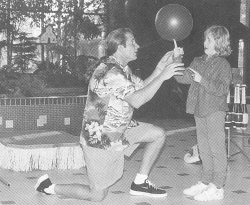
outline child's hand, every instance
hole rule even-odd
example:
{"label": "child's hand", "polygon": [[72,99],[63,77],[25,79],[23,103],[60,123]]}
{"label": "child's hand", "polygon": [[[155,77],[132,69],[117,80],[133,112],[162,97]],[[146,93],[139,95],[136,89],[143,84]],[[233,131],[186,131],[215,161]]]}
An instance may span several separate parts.
{"label": "child's hand", "polygon": [[198,72],[191,68],[188,68],[188,71],[189,69],[192,74],[190,75],[192,76],[194,81],[200,83],[202,77]]}

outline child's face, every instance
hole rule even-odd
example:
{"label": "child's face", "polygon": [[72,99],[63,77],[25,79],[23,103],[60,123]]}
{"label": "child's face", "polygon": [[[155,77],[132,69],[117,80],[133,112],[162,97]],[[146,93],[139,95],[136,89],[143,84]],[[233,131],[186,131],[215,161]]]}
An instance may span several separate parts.
{"label": "child's face", "polygon": [[217,53],[215,50],[215,41],[211,33],[209,33],[209,34],[205,36],[204,45],[204,51],[207,55],[211,56],[209,55],[213,55]]}

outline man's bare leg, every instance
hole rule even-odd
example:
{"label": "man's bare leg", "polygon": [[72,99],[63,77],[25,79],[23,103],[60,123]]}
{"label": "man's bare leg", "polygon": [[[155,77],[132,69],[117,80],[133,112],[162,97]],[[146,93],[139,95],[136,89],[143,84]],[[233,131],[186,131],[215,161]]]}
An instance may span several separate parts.
{"label": "man's bare leg", "polygon": [[80,184],[56,184],[54,189],[56,194],[66,196],[66,197],[78,199],[92,201],[102,201],[107,196],[108,192],[108,188],[99,191],[92,189],[89,188],[89,186]]}
{"label": "man's bare leg", "polygon": [[108,188],[102,189],[103,190],[90,189],[89,185],[75,184],[52,184],[52,183],[47,173],[39,178],[35,186],[35,189],[39,192],[40,192],[44,193],[48,195],[55,194],[62,195],[66,197],[78,199],[82,200],[95,201],[95,202],[104,200],[108,193]]}
{"label": "man's bare leg", "polygon": [[152,127],[154,128],[146,131],[141,141],[142,142],[146,142],[147,144],[145,149],[141,166],[138,173],[137,174],[134,181],[131,185],[130,192],[131,195],[137,195],[155,197],[163,197],[167,196],[167,194],[165,190],[157,188],[148,180],[148,176],[153,166],[156,161],[163,146],[165,141],[165,132],[163,129],[156,127]]}
{"label": "man's bare leg", "polygon": [[153,165],[157,159],[158,156],[164,144],[165,140],[165,132],[163,129],[156,127],[152,130],[151,131],[146,133],[143,139],[143,142],[146,142],[146,148],[145,148],[141,166],[139,172],[141,174],[149,175],[150,172]]}

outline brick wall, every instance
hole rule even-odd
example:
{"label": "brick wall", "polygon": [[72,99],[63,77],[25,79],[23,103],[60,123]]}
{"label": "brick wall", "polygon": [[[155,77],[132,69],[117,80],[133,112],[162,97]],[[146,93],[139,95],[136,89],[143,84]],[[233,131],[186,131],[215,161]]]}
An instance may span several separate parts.
{"label": "brick wall", "polygon": [[63,131],[69,133],[73,135],[79,136],[80,132],[86,96],[82,94],[82,96],[73,96],[68,97],[64,96],[58,97],[47,97],[25,98],[0,99],[0,131],[36,130],[52,130]]}

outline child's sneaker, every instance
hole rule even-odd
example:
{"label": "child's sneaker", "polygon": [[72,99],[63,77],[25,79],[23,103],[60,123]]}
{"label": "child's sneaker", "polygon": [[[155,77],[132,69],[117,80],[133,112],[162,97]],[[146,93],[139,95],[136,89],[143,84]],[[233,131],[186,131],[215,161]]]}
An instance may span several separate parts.
{"label": "child's sneaker", "polygon": [[193,146],[191,150],[187,153],[184,156],[184,160],[186,163],[193,164],[200,164],[202,163],[199,153],[198,145],[194,145],[196,146]]}
{"label": "child's sneaker", "polygon": [[224,192],[223,188],[219,189],[213,184],[211,182],[209,185],[209,188],[200,194],[199,194],[195,196],[194,197],[195,200],[200,201],[205,201],[216,200],[220,200],[224,198]]}
{"label": "child's sneaker", "polygon": [[131,186],[130,193],[132,195],[141,196],[158,197],[163,197],[167,196],[167,195],[166,191],[162,189],[156,188],[154,184],[153,184],[148,180],[144,180],[146,181],[142,184],[136,184],[133,182]]}
{"label": "child's sneaker", "polygon": [[197,184],[189,188],[184,190],[183,192],[185,195],[194,196],[198,194],[200,194],[208,188],[208,185],[206,185],[199,181]]}
{"label": "child's sneaker", "polygon": [[51,181],[46,173],[45,175],[41,176],[38,180],[35,186],[35,190],[37,190],[39,192],[46,193],[44,194],[50,195],[52,194],[47,192],[44,190],[52,185]]}

